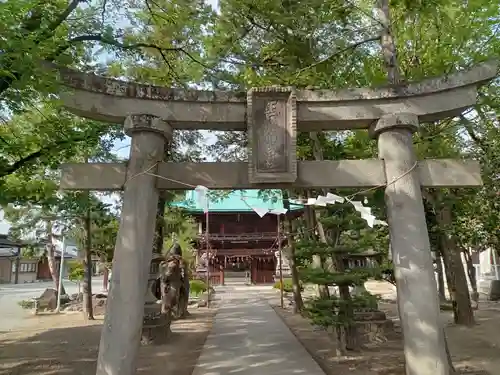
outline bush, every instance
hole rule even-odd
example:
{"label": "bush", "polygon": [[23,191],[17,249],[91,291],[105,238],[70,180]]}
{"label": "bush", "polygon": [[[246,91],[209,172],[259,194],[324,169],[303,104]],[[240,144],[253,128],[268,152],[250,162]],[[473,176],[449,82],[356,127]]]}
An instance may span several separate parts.
{"label": "bush", "polygon": [[[292,292],[293,290],[293,284],[292,279],[288,279],[290,278],[286,279],[283,279],[283,288],[284,292]],[[273,287],[276,289],[280,290],[281,286],[280,281],[277,281],[274,285]],[[302,283],[300,283],[300,289],[302,292],[304,288],[303,287]]]}
{"label": "bush", "polygon": [[82,281],[85,273],[83,263],[79,261],[69,261],[68,266],[69,271],[68,278],[69,280],[75,282]]}
{"label": "bush", "polygon": [[193,279],[195,280],[190,280],[190,294],[197,296],[207,291],[207,285],[204,281],[197,279]]}
{"label": "bush", "polygon": [[371,311],[376,310],[378,310],[378,306],[380,299],[379,295],[374,295],[367,291],[363,291],[360,295],[356,296],[352,296],[352,301],[357,309],[367,309]]}

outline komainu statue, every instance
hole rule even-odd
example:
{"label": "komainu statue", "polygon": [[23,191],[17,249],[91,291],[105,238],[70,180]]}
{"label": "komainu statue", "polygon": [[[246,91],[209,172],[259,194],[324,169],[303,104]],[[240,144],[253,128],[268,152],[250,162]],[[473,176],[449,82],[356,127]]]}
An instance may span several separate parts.
{"label": "komainu statue", "polygon": [[179,244],[175,243],[172,247],[166,257],[165,261],[161,263],[161,277],[160,275],[161,287],[162,313],[174,318],[184,318],[187,314],[187,308],[189,296],[189,279],[187,270],[187,266],[182,257],[182,250]]}
{"label": "komainu statue", "polygon": [[146,345],[157,344],[161,345],[167,342],[171,332],[170,328],[172,320],[171,314],[168,315],[161,312],[162,306],[158,303],[161,298],[161,292],[159,274],[160,268],[160,264],[164,261],[164,257],[159,254],[153,254],[150,266],[148,282],[145,299],[142,333],[141,338],[141,344]]}

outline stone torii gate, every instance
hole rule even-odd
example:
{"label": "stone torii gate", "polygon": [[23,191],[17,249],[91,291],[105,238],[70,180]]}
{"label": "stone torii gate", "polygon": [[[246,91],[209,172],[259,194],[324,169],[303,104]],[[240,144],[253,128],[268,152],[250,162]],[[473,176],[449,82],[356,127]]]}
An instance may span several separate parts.
{"label": "stone torii gate", "polygon": [[[441,160],[417,160],[412,142],[412,133],[418,131],[419,123],[434,121],[459,114],[476,103],[477,87],[495,77],[497,73],[497,63],[485,63],[468,71],[438,79],[432,79],[396,88],[374,89],[352,89],[340,91],[320,90],[316,91],[274,87],[251,89],[248,93],[228,92],[187,91],[125,82],[66,70],[61,72],[62,79],[72,90],[62,96],[66,107],[76,114],[92,119],[124,124],[126,133],[132,137],[129,163],[119,164],[67,164],[62,166],[61,188],[81,190],[124,190],[124,200],[113,266],[113,282],[100,344],[97,375],[134,375],[143,314],[146,283],[152,249],[159,189],[184,190],[186,185],[204,185],[210,189],[295,188],[364,188],[386,186],[385,194],[404,339],[407,375],[448,375],[443,329],[439,321],[439,305],[420,187],[453,187],[482,185],[479,166],[475,161]],[[172,129],[247,131],[249,139],[249,162],[213,163],[172,163],[163,161],[164,145],[172,136]],[[296,131],[344,130],[348,129],[369,129],[378,140],[379,160],[296,161]]]}

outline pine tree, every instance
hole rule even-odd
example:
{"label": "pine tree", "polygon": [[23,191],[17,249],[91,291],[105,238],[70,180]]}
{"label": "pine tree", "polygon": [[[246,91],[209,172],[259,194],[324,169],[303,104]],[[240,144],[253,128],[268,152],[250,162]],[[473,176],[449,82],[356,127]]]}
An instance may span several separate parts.
{"label": "pine tree", "polygon": [[[361,255],[370,250],[376,250],[371,245],[376,229],[368,230],[366,223],[354,209],[350,203],[331,205],[325,209],[326,213],[320,220],[325,231],[327,243],[323,243],[315,239],[298,241],[296,256],[300,269],[301,282],[338,288],[338,293],[332,293],[328,296],[318,296],[308,301],[305,312],[314,324],[327,328],[333,328],[337,339],[337,355],[345,355],[348,350],[357,350],[360,346],[355,320],[357,311],[364,310],[374,310],[377,306],[376,297],[364,292],[360,294],[352,293],[351,288],[362,286],[367,279],[374,276],[379,272],[378,268],[369,268],[365,261],[356,262],[352,260],[352,255]],[[320,269],[313,267],[313,256],[319,256],[324,266]]]}

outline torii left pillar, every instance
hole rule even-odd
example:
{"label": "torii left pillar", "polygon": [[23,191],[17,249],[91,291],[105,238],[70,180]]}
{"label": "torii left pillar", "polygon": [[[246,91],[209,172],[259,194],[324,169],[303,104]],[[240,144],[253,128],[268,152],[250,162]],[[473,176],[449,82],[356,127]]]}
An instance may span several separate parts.
{"label": "torii left pillar", "polygon": [[146,289],[152,252],[159,195],[156,186],[156,177],[146,172],[156,173],[156,163],[163,160],[165,143],[171,139],[172,135],[171,127],[161,119],[148,115],[131,115],[125,121],[125,132],[132,138],[120,225],[114,255],[112,284],[108,298],[105,318],[100,341],[96,375],[135,375],[142,328]]}

